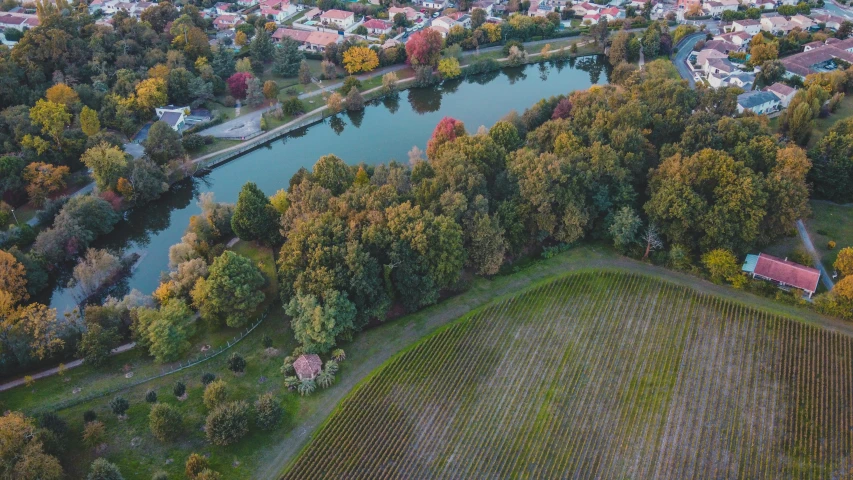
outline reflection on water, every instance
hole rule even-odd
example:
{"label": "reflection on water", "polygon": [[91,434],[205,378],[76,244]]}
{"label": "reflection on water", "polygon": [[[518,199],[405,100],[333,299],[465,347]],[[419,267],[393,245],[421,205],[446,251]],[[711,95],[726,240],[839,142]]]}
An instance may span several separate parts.
{"label": "reflection on water", "polygon": [[[113,232],[95,242],[94,247],[140,254],[143,258],[129,276],[116,287],[116,294],[134,288],[150,294],[158,285],[161,273],[168,269],[168,248],[180,241],[191,216],[201,212],[195,201],[200,193],[213,191],[218,201],[235,202],[244,182],[253,181],[268,195],[287,187],[290,179],[301,167],[310,168],[320,156],[333,153],[351,164],[365,163],[370,164],[385,163],[393,159],[404,161],[413,145],[423,149],[436,124],[443,116],[451,116],[464,122],[471,133],[481,125],[490,126],[511,110],[521,111],[543,98],[587,88],[610,72],[603,57],[590,56],[557,64],[511,68],[446,83],[428,88],[409,89],[406,93],[407,103],[400,94],[369,103],[364,111],[343,113],[313,125],[301,128],[216,169],[204,178],[189,179],[176,185],[159,200],[128,212]],[[59,274],[49,302],[61,312],[76,304],[71,289],[65,288],[70,274],[70,267]]]}

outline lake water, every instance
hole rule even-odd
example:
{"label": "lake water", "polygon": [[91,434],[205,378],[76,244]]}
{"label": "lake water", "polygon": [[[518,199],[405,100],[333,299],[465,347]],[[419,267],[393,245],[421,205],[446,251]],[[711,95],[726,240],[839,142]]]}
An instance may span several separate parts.
{"label": "lake water", "polygon": [[[402,91],[396,97],[370,103],[365,110],[352,114],[343,114],[291,133],[217,168],[204,177],[181,182],[156,201],[127,213],[112,233],[97,240],[93,246],[138,253],[143,257],[130,275],[114,288],[113,294],[119,296],[133,288],[149,294],[158,286],[162,272],[168,270],[168,247],[180,241],[191,216],[201,212],[195,201],[200,193],[213,191],[218,201],[235,202],[243,184],[251,180],[269,195],[282,188],[287,188],[290,177],[301,167],[311,168],[318,158],[333,153],[352,165],[362,162],[369,164],[386,163],[391,160],[408,161],[408,152],[416,145],[423,151],[435,126],[442,117],[449,116],[463,121],[470,134],[481,125],[488,127],[512,110],[521,112],[541,99],[587,88],[593,84],[607,81],[606,61],[601,56],[589,56],[559,65],[545,64],[529,65],[444,83],[439,86]],[[60,277],[49,297],[50,305],[61,312],[76,305],[73,289],[64,288],[68,278]]]}

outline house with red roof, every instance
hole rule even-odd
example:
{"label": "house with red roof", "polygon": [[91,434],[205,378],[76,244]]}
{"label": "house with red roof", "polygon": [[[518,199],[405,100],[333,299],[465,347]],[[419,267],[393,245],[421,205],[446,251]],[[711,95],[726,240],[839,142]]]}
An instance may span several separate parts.
{"label": "house with red roof", "polygon": [[377,35],[390,33],[393,27],[393,23],[378,19],[371,19],[363,23],[363,26],[367,29],[370,34],[375,34]]}
{"label": "house with red roof", "polygon": [[335,33],[324,32],[320,31],[314,31],[309,34],[305,41],[305,48],[310,51],[323,52],[330,45],[338,42],[338,40],[343,37]]}
{"label": "house with red roof", "polygon": [[599,14],[603,17],[610,21],[616,20],[616,19],[624,17],[624,12],[620,9],[616,7],[608,7],[600,10]]}
{"label": "house with red roof", "polygon": [[229,14],[225,15],[221,15],[212,21],[214,26],[217,30],[230,30],[235,28],[244,22],[238,15]]}
{"label": "house with red roof", "polygon": [[308,380],[313,379],[322,371],[322,362],[319,356],[315,354],[302,354],[293,362],[293,367],[297,376],[301,380]]}
{"label": "house with red roof", "polygon": [[301,45],[304,45],[308,38],[311,32],[286,28],[278,28],[271,36],[274,43],[279,43],[286,37],[290,38],[294,40]]}
{"label": "house with red roof", "polygon": [[582,3],[571,7],[574,12],[576,16],[584,16],[593,14],[597,14],[601,8],[600,6],[586,2]]}
{"label": "house with red roof", "polygon": [[761,252],[759,255],[748,255],[741,270],[752,274],[753,278],[758,278],[774,282],[782,288],[797,288],[806,292],[810,298],[815,293],[821,275],[819,270],[766,254]]}
{"label": "house with red roof", "polygon": [[322,13],[320,16],[321,21],[326,24],[333,24],[341,29],[345,29],[351,26],[355,23],[355,14],[352,12],[334,9],[332,9]]}

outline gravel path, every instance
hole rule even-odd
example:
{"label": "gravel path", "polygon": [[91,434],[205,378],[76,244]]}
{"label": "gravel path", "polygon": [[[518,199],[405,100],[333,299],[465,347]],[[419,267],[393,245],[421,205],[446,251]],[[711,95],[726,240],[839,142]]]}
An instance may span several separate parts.
{"label": "gravel path", "polygon": [[808,232],[802,220],[797,220],[796,224],[799,235],[806,249],[812,257],[815,268],[821,271],[821,279],[826,288],[831,291],[834,286],[834,282],[822,263],[820,255],[815,248]]}

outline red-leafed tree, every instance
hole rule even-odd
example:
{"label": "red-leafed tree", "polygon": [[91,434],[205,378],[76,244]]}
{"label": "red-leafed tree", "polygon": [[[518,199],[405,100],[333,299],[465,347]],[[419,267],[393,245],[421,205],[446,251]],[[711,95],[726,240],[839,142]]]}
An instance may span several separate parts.
{"label": "red-leafed tree", "polygon": [[568,98],[564,98],[558,103],[553,112],[552,119],[565,119],[569,117],[571,113],[572,107],[572,103]]}
{"label": "red-leafed tree", "polygon": [[439,60],[443,41],[441,35],[437,30],[431,29],[426,29],[413,34],[406,43],[407,63],[413,66],[430,66],[435,67]]}
{"label": "red-leafed tree", "polygon": [[248,87],[248,83],[250,79],[254,78],[252,74],[247,72],[237,72],[228,78],[226,82],[230,93],[236,99],[245,99]]}
{"label": "red-leafed tree", "polygon": [[433,159],[435,156],[440,146],[457,138],[466,134],[464,123],[456,119],[449,117],[444,117],[437,125],[427,145],[426,151],[428,158]]}

